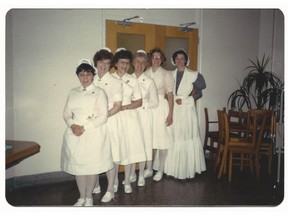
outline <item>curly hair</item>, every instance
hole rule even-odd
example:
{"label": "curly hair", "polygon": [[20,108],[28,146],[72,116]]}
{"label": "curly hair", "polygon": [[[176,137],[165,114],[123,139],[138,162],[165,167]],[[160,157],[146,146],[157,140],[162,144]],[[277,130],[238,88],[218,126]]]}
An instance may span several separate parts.
{"label": "curly hair", "polygon": [[154,53],[157,52],[161,54],[161,66],[165,64],[166,62],[166,57],[164,52],[159,48],[155,48],[151,50],[150,51],[148,54],[148,60],[151,65],[152,63],[152,58]]}
{"label": "curly hair", "polygon": [[94,66],[98,65],[97,64],[97,61],[109,59],[112,62],[114,55],[112,53],[105,49],[100,49],[102,50],[97,51],[94,56],[93,59]]}
{"label": "curly hair", "polygon": [[133,55],[131,51],[127,50],[121,50],[117,52],[116,52],[113,59],[112,64],[116,69],[116,66],[115,66],[120,59],[126,59],[130,61],[130,64],[133,60]]}
{"label": "curly hair", "polygon": [[184,50],[180,49],[176,51],[175,51],[172,56],[172,59],[175,65],[175,59],[178,54],[183,54],[185,58],[185,65],[186,65],[188,60],[188,56],[186,52]]}

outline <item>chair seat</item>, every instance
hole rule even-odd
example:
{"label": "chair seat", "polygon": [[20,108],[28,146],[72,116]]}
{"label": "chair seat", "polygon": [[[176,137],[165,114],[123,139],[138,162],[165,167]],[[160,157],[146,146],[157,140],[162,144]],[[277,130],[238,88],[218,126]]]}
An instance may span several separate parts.
{"label": "chair seat", "polygon": [[272,148],[272,144],[271,143],[267,143],[263,142],[262,144],[261,142],[260,149],[268,149]]}
{"label": "chair seat", "polygon": [[229,149],[230,151],[239,153],[240,154],[253,154],[258,150],[255,147],[251,146],[245,146],[247,147],[241,146],[230,146]]}

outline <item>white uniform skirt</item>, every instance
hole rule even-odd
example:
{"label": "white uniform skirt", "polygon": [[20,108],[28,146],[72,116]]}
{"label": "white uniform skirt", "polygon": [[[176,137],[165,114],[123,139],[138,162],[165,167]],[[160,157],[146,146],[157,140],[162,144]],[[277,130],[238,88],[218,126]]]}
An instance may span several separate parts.
{"label": "white uniform skirt", "polygon": [[153,121],[152,110],[148,108],[146,107],[148,106],[143,106],[137,109],[140,118],[141,126],[142,126],[144,142],[146,155],[146,159],[147,161],[151,161],[152,160],[153,146],[152,144],[153,140],[153,130],[152,125]]}
{"label": "white uniform skirt", "polygon": [[64,134],[61,155],[61,169],[66,172],[73,175],[90,175],[99,174],[107,171],[113,168],[113,164],[109,136],[108,137],[107,129],[105,125],[86,131],[80,136],[75,136],[70,128],[67,128]]}
{"label": "white uniform skirt", "polygon": [[174,123],[170,126],[167,127],[165,122],[169,111],[168,101],[165,99],[163,95],[159,95],[159,103],[158,107],[152,110],[153,118],[153,149],[168,149],[172,147],[174,142],[173,133],[172,128]]}
{"label": "white uniform skirt", "polygon": [[123,127],[120,117],[120,114],[118,113],[114,115],[110,117],[109,116],[107,123],[106,123],[109,134],[111,146],[113,161],[118,164],[123,160],[127,159],[127,152],[124,140]]}
{"label": "white uniform skirt", "polygon": [[123,127],[123,132],[125,143],[126,150],[127,154],[127,158],[126,159],[121,161],[120,165],[126,165],[141,162],[146,161],[146,156],[142,130],[138,113],[134,108],[134,110],[130,110],[120,111],[120,117]]}
{"label": "white uniform skirt", "polygon": [[178,105],[174,102],[173,126],[174,136],[175,140],[174,147],[168,150],[167,159],[166,157],[164,172],[168,175],[174,176],[174,177],[179,179],[194,178],[195,173],[200,173],[206,170],[205,160],[204,155],[202,142],[200,136],[196,108],[194,104],[189,106],[182,105]]}

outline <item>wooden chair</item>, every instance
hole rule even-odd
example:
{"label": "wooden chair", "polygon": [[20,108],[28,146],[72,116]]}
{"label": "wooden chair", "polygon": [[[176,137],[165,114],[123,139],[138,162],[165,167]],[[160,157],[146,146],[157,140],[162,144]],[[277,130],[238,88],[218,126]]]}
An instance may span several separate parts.
{"label": "wooden chair", "polygon": [[230,129],[236,129],[240,128],[241,122],[241,111],[231,110],[232,109],[228,110],[228,120]]}
{"label": "wooden chair", "polygon": [[[240,129],[246,129],[247,127],[248,112],[245,112],[241,111],[241,112],[229,110],[227,115],[223,116],[226,112],[221,110],[217,110],[218,120],[219,141],[218,148],[216,156],[216,160],[214,168],[215,172],[220,164],[221,160],[223,156],[225,143],[229,141],[226,141],[233,137],[240,137],[241,133]],[[229,126],[229,132],[228,130],[229,135],[227,139],[225,136],[225,118],[226,118],[227,123]],[[225,165],[224,174],[226,171],[226,167]],[[228,146],[227,148],[226,152],[228,150]],[[222,172],[219,177],[220,178]],[[234,132],[237,131],[236,133]]]}
{"label": "wooden chair", "polygon": [[[217,151],[218,140],[219,138],[218,136],[218,132],[217,130],[213,131],[210,131],[210,125],[213,124],[218,124],[218,121],[213,121],[209,120],[208,110],[205,106],[204,110],[205,118],[205,134],[204,145],[203,150],[204,148],[204,153],[207,151],[211,152],[210,153],[210,159],[213,160],[214,153],[215,155]],[[208,142],[209,140],[209,144]]]}
{"label": "wooden chair", "polygon": [[268,163],[267,165],[268,169],[268,173],[271,174],[272,159],[273,151],[273,144],[275,143],[276,133],[276,121],[275,112],[272,110],[268,110],[267,113],[267,119],[264,131],[262,143],[261,141],[260,146],[260,151],[259,149],[260,157],[263,155],[268,157]]}
{"label": "wooden chair", "polygon": [[237,131],[241,131],[244,127],[244,129],[247,128],[247,124],[248,112],[232,110],[228,110],[228,121],[230,130],[233,130],[233,132],[230,132],[231,134],[232,135],[240,137],[241,136],[241,132],[237,132]]}
{"label": "wooden chair", "polygon": [[[218,122],[218,143],[215,163],[214,166],[214,171],[216,171],[221,162],[221,158],[223,155],[225,144],[225,123],[224,114],[226,114],[226,119],[227,117],[227,115],[225,111],[221,110],[217,110]],[[224,171],[225,174],[226,170],[226,168]]]}
{"label": "wooden chair", "polygon": [[[249,166],[252,174],[253,172],[253,167],[255,167],[256,175],[258,182],[260,176],[259,154],[260,144],[263,138],[263,132],[265,127],[267,115],[267,110],[250,110],[248,117],[248,129],[243,129],[242,133],[249,134],[239,138],[230,138],[228,146],[229,148],[229,176],[228,181],[231,182],[232,178],[232,171],[233,166]],[[227,128],[228,132],[230,130]]]}

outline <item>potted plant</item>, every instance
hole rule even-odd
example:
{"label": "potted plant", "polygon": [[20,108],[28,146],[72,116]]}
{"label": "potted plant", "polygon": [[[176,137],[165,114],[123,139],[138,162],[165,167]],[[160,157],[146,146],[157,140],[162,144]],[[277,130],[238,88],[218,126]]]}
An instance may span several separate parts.
{"label": "potted plant", "polygon": [[266,58],[265,53],[260,61],[257,57],[256,61],[249,60],[251,64],[244,69],[244,71],[248,71],[247,75],[244,79],[241,85],[238,81],[240,88],[232,92],[228,99],[228,107],[234,110],[242,110],[246,106],[247,109],[274,109],[279,110],[281,105],[281,95],[284,89],[284,84],[277,75],[270,71],[266,70],[267,66],[271,59],[270,55]]}

